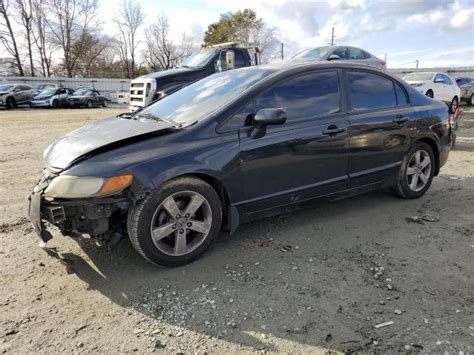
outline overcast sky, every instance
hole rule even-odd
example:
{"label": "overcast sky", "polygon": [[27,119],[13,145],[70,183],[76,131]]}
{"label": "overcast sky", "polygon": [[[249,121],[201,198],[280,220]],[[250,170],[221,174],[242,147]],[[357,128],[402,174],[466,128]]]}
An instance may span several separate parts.
{"label": "overcast sky", "polygon": [[[387,53],[389,67],[407,67],[414,66],[414,61],[419,58],[421,67],[453,65],[474,65],[474,0],[346,0],[326,0],[314,1],[292,0],[235,0],[231,1],[211,0],[141,0],[140,2],[147,15],[146,21],[149,23],[155,20],[159,13],[164,13],[169,17],[174,36],[178,37],[184,32],[194,37],[195,42],[200,43],[208,24],[218,20],[220,13],[248,8],[252,9],[270,25],[277,29],[278,40],[285,44],[286,55],[291,55],[303,48],[325,45],[331,40],[331,26],[335,26],[336,36],[335,43],[359,46],[382,58]],[[104,20],[104,28],[109,34],[113,29],[111,22],[118,0],[102,0],[102,16]]]}
{"label": "overcast sky", "polygon": [[[327,45],[331,37],[331,27],[335,26],[336,44],[358,46],[382,58],[387,54],[388,67],[397,68],[414,67],[416,58],[420,61],[420,67],[474,65],[474,0],[320,0],[314,1],[292,0],[139,0],[145,13],[147,25],[155,21],[159,14],[166,14],[169,19],[173,37],[177,39],[184,33],[194,38],[194,42],[198,45],[202,43],[203,35],[209,24],[218,20],[221,13],[251,8],[271,27],[275,28],[278,41],[284,42],[286,58],[305,48]],[[101,5],[100,14],[103,31],[112,36],[116,30],[113,20],[120,0],[98,0]],[[143,40],[144,27],[140,34]],[[274,53],[275,57],[279,57],[279,53]],[[0,54],[4,55],[3,47]]]}

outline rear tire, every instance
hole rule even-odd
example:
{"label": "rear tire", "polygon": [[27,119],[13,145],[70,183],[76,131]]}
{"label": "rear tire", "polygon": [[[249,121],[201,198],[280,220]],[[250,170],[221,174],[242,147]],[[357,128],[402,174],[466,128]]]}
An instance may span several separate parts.
{"label": "rear tire", "polygon": [[58,108],[59,106],[59,101],[57,100],[53,100],[52,105],[53,108]]}
{"label": "rear tire", "polygon": [[449,112],[451,113],[455,113],[459,105],[458,98],[456,97],[454,97],[451,102],[449,106]]}
{"label": "rear tire", "polygon": [[103,106],[104,108],[108,106],[108,100],[104,99],[103,104]]}
{"label": "rear tire", "polygon": [[427,91],[425,95],[431,98],[435,97],[434,96],[434,94],[432,90],[431,89]]}
{"label": "rear tire", "polygon": [[7,109],[15,109],[17,106],[15,99],[11,97],[9,97],[6,102],[6,105]]}
{"label": "rear tire", "polygon": [[167,182],[160,188],[156,190],[129,210],[127,224],[128,235],[133,246],[144,258],[152,263],[165,266],[179,266],[193,261],[199,257],[213,244],[220,232],[222,221],[222,205],[219,197],[213,188],[202,180],[192,177],[182,177]]}
{"label": "rear tire", "polygon": [[431,185],[435,169],[435,157],[431,146],[423,142],[416,142],[406,154],[402,162],[397,179],[397,183],[394,187],[396,193],[401,197],[407,199],[415,199],[423,196]]}
{"label": "rear tire", "polygon": [[469,102],[468,100],[468,105],[473,106],[474,106],[474,95],[473,93],[470,97]]}

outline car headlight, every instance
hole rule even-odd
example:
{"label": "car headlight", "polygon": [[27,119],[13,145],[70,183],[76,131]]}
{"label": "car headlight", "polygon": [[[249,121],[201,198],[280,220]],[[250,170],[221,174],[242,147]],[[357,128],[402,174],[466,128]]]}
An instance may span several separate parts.
{"label": "car headlight", "polygon": [[123,190],[131,184],[133,180],[133,175],[128,175],[116,176],[108,178],[92,177],[80,177],[64,175],[54,178],[44,192],[45,197],[66,198],[76,198],[99,197],[113,194]]}

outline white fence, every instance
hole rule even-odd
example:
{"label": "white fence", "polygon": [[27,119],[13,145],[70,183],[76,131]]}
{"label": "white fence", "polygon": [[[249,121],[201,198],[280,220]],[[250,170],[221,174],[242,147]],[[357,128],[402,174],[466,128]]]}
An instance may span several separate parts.
{"label": "white fence", "polygon": [[447,67],[425,68],[399,68],[393,69],[389,68],[388,71],[393,74],[402,76],[401,75],[414,72],[442,72],[446,73],[455,78],[460,77],[469,77],[474,78],[474,66],[466,66],[462,67]]}
{"label": "white fence", "polygon": [[5,83],[21,83],[33,86],[34,87],[39,84],[54,83],[52,84],[61,85],[67,88],[75,89],[80,86],[91,86],[100,92],[110,100],[112,93],[123,92],[129,92],[130,84],[131,79],[118,79],[96,78],[55,78],[33,77],[3,76],[5,77],[0,77],[0,84]]}

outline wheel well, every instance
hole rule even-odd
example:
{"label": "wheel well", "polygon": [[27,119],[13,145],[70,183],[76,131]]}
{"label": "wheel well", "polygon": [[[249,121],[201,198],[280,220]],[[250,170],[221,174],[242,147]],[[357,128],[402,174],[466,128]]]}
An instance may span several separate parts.
{"label": "wheel well", "polygon": [[206,174],[198,173],[186,174],[186,176],[190,176],[198,178],[204,181],[210,185],[216,192],[221,200],[223,213],[223,230],[230,230],[230,221],[229,210],[230,202],[227,190],[220,180],[216,179],[216,178]]}
{"label": "wheel well", "polygon": [[434,175],[437,176],[439,172],[440,168],[439,163],[439,151],[438,147],[436,143],[433,139],[429,138],[423,138],[417,141],[421,142],[420,141],[425,143],[429,145],[432,149],[435,156],[435,171]]}

